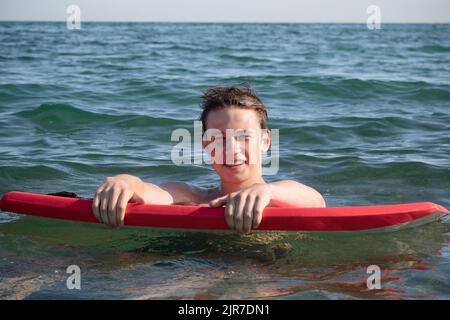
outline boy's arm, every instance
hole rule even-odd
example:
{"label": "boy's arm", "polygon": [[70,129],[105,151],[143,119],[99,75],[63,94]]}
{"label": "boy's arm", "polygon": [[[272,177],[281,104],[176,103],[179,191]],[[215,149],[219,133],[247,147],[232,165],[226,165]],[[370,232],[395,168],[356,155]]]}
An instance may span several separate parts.
{"label": "boy's arm", "polygon": [[245,234],[250,232],[251,228],[256,229],[261,222],[264,208],[268,206],[291,207],[325,207],[325,202],[321,194],[312,188],[292,180],[285,180],[269,183],[259,183],[255,184],[250,187],[219,197],[209,202],[210,207],[217,207],[225,205],[225,218],[229,227],[236,230],[239,234]]}
{"label": "boy's arm", "polygon": [[272,195],[270,203],[272,205],[282,207],[326,207],[325,201],[321,194],[317,191],[310,187],[300,183],[293,180],[283,180],[279,181],[268,183],[272,190],[271,195]]}
{"label": "boy's arm", "polygon": [[195,191],[193,187],[186,183],[182,182],[168,182],[157,185],[152,183],[142,181],[141,179],[135,176],[124,174],[113,177],[116,178],[120,178],[129,183],[130,187],[134,192],[134,194],[130,201],[143,203],[167,205],[176,203],[189,202],[195,201]]}
{"label": "boy's arm", "polygon": [[112,177],[107,177],[102,185],[97,190],[92,205],[94,215],[99,221],[109,225],[117,227],[123,225],[126,207],[129,201],[144,203],[160,204],[165,205],[182,202],[189,202],[196,201],[196,196],[194,188],[186,183],[180,182],[171,182],[159,185],[144,182],[138,177],[126,174],[122,174]]}
{"label": "boy's arm", "polygon": [[129,185],[130,190],[134,193],[130,201],[143,203],[164,204],[172,204],[174,200],[172,196],[168,191],[163,189],[157,185],[151,183],[147,183],[143,181],[139,178],[135,176],[128,175],[122,174],[113,178],[119,178],[124,181],[126,181]]}

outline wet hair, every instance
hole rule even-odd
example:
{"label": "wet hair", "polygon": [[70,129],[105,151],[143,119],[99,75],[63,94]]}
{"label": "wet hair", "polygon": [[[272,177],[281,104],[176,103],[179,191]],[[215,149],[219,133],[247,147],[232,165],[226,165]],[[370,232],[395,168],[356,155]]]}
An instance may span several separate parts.
{"label": "wet hair", "polygon": [[267,123],[268,119],[267,108],[261,100],[251,88],[249,85],[242,85],[240,86],[222,87],[218,86],[209,88],[203,93],[201,106],[202,112],[199,120],[202,120],[203,131],[206,131],[206,120],[208,115],[211,111],[218,110],[225,108],[235,107],[244,109],[253,110],[256,112],[259,118],[261,129],[267,129]]}

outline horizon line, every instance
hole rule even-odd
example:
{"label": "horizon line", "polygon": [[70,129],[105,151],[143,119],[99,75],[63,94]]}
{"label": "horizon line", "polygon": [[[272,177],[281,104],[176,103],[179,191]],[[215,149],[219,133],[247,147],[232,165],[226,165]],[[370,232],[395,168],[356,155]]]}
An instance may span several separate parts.
{"label": "horizon line", "polygon": [[[157,23],[180,24],[248,24],[366,24],[366,22],[342,21],[329,22],[317,21],[313,22],[299,21],[298,22],[292,21],[171,21],[139,20],[81,20],[81,23]],[[441,21],[431,22],[426,21],[414,22],[408,22],[389,21],[385,22],[381,22],[380,25],[387,24],[450,24],[450,21],[445,22]],[[46,23],[50,22],[59,23],[66,23],[66,20],[18,20],[0,19],[0,23],[3,22],[38,22]]]}

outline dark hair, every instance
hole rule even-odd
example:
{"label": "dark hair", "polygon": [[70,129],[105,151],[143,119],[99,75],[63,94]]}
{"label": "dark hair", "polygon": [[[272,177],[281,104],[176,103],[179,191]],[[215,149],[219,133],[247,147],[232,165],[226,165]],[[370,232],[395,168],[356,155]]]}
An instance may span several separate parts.
{"label": "dark hair", "polygon": [[200,118],[202,122],[203,130],[204,132],[206,129],[206,118],[210,111],[231,107],[236,107],[245,109],[254,110],[257,112],[260,122],[261,129],[266,129],[268,117],[267,112],[267,108],[261,100],[251,88],[249,85],[241,85],[243,86],[221,87],[210,87],[203,93],[201,107],[203,109]]}

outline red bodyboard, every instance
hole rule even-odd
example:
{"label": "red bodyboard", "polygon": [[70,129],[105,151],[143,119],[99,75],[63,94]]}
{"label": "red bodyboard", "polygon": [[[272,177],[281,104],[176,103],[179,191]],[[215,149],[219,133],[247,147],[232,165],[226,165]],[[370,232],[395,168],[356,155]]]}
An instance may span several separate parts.
{"label": "red bodyboard", "polygon": [[[271,207],[265,208],[262,221],[258,230],[287,231],[350,231],[365,230],[395,226],[413,221],[437,213],[447,214],[448,210],[442,206],[429,202],[371,206],[358,206],[315,208],[303,208]],[[160,205],[129,203],[127,207],[124,225],[163,228],[222,230],[229,229],[224,218],[224,208],[215,208],[187,205]],[[43,217],[86,222],[97,222],[92,212],[92,199],[73,198],[13,191],[5,194],[0,202],[0,210],[5,211]]]}

